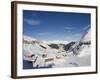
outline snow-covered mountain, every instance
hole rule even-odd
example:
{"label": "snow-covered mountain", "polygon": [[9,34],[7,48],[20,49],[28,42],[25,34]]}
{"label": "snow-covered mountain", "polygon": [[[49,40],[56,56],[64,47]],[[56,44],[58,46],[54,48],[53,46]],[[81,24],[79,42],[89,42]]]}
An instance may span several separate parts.
{"label": "snow-covered mountain", "polygon": [[87,30],[83,35],[80,40],[76,41],[78,42],[73,42],[67,43],[66,41],[64,44],[62,40],[62,42],[60,41],[56,43],[52,41],[53,42],[41,41],[40,41],[36,39],[30,38],[32,37],[24,36],[23,39],[24,46],[23,51],[23,59],[27,61],[31,61],[33,65],[33,67],[49,67],[47,66],[51,65],[51,67],[71,67],[75,66],[73,67],[84,66],[89,66],[91,62],[90,63],[91,59],[91,30]]}
{"label": "snow-covered mountain", "polygon": [[28,36],[24,35],[23,38],[23,40],[27,41],[31,41],[29,42],[33,41],[37,40]]}

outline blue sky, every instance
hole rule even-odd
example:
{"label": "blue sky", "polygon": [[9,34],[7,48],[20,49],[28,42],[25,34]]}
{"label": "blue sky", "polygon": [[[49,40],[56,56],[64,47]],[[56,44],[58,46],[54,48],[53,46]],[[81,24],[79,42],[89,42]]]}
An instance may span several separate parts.
{"label": "blue sky", "polygon": [[34,38],[40,40],[44,40],[48,41],[55,40],[65,40],[63,41],[77,40],[81,37],[84,32],[89,26],[91,24],[90,21],[91,15],[86,13],[78,13],[62,12],[54,12],[48,11],[50,12],[44,11],[35,11],[27,10],[23,10],[23,35],[26,35]]}

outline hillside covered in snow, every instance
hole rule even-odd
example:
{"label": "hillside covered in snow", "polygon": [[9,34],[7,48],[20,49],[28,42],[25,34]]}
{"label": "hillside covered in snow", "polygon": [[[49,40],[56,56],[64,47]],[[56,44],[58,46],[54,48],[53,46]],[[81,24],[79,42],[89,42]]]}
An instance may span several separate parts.
{"label": "hillside covered in snow", "polygon": [[56,42],[54,41],[50,42],[42,41],[32,38],[28,36],[24,35],[23,40],[23,69],[29,69],[46,68],[50,68],[57,67],[55,68],[64,67],[75,67],[86,66],[90,66],[91,60],[91,30],[89,29],[80,39],[80,40],[67,43],[69,42],[65,41],[60,41]]}

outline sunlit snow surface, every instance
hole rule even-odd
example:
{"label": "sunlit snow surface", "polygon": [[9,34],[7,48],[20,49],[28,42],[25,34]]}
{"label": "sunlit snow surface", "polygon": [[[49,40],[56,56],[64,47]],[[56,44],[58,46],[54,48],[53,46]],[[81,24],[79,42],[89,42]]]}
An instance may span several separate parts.
{"label": "sunlit snow surface", "polygon": [[[23,50],[23,69],[31,69],[46,68],[52,68],[67,67],[75,67],[86,66],[90,66],[91,64],[90,65],[91,61],[91,44],[85,45],[87,44],[84,44],[80,46],[79,45],[79,50],[77,50],[78,54],[76,56],[73,51],[69,51],[69,52],[64,51],[61,49],[56,49],[52,48],[45,43],[43,42],[31,42],[34,41],[38,41],[35,39],[33,39],[29,37],[25,36],[24,39],[24,40],[28,42],[24,42],[23,47],[24,45]],[[90,40],[90,33],[91,35],[90,29],[83,39],[82,42],[89,42]],[[39,46],[42,45],[43,47]],[[43,48],[44,46],[46,48]]]}

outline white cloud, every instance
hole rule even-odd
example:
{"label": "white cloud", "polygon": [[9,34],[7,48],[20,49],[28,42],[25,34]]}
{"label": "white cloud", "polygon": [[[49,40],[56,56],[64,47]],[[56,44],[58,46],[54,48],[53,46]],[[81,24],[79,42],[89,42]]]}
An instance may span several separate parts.
{"label": "white cloud", "polygon": [[68,30],[72,30],[74,28],[70,27],[64,27],[64,29]]}
{"label": "white cloud", "polygon": [[39,20],[28,19],[24,19],[24,21],[28,24],[33,26],[38,25],[41,23]]}
{"label": "white cloud", "polygon": [[71,27],[64,27],[64,29],[65,29],[67,33],[71,33],[73,30],[73,28]]}

